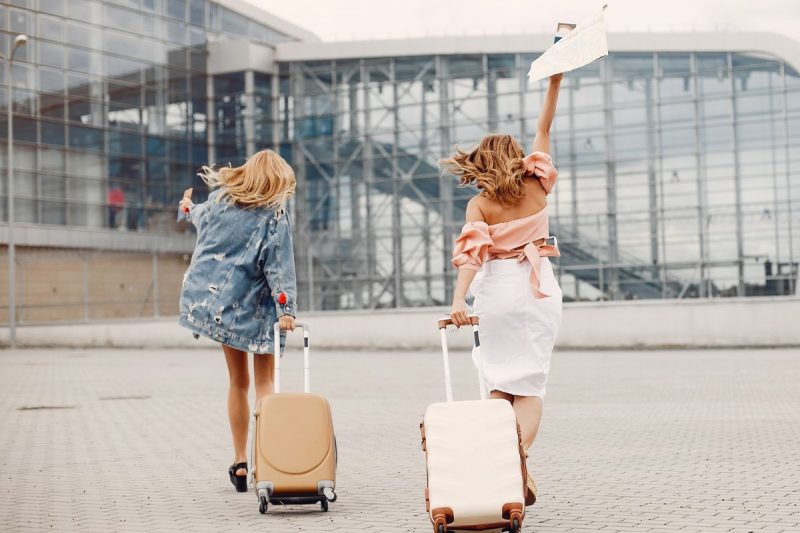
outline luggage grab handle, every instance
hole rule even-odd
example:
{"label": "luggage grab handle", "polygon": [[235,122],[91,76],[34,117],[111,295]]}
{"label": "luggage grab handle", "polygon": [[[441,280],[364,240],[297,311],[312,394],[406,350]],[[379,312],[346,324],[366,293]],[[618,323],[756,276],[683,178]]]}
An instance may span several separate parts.
{"label": "luggage grab handle", "polygon": [[[303,329],[304,373],[304,393],[310,393],[310,359],[309,336],[309,325],[305,322],[299,321],[295,321],[295,327]],[[273,337],[274,341],[274,393],[280,393],[281,377],[281,368],[280,361],[281,357],[280,348],[280,335],[281,331],[279,322],[276,322],[273,329],[274,333]]]}
{"label": "luggage grab handle", "polygon": [[[452,319],[448,316],[444,316],[438,320],[442,350],[444,367],[445,386],[447,402],[453,402],[451,371],[450,370],[449,353],[446,336],[446,329],[448,325],[453,325]],[[483,362],[480,349],[479,326],[479,317],[476,315],[469,316],[473,331],[473,344],[478,360],[477,367],[478,371],[480,398],[484,401],[488,396],[486,389],[483,368]]]}

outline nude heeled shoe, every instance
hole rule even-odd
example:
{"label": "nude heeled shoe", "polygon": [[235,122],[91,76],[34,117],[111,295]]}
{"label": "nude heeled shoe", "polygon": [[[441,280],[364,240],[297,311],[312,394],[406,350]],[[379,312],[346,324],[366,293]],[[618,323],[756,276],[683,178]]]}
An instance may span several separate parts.
{"label": "nude heeled shoe", "polygon": [[536,483],[532,475],[528,472],[526,487],[525,506],[532,506],[536,502],[537,496],[537,488]]}
{"label": "nude heeled shoe", "polygon": [[[525,506],[532,506],[536,502],[538,489],[535,481],[531,473],[528,470],[527,475],[526,483],[525,500]],[[525,455],[526,463],[529,456],[528,452],[526,450]]]}

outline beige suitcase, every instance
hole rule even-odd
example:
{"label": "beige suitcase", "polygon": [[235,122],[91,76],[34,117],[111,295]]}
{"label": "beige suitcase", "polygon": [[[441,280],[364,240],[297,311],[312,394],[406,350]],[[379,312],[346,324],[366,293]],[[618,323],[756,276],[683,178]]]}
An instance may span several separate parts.
{"label": "beige suitcase", "polygon": [[304,393],[280,393],[280,331],[277,322],[275,326],[275,393],[262,398],[254,411],[254,427],[251,449],[252,483],[259,500],[259,509],[262,514],[267,512],[268,504],[315,504],[319,502],[323,511],[327,511],[329,502],[336,501],[335,486],[337,451],[330,406],[326,399],[321,396],[310,393],[309,344],[309,331],[307,323],[296,322],[296,326],[303,328],[304,340]]}
{"label": "beige suitcase", "polygon": [[425,452],[427,470],[426,505],[435,533],[462,530],[473,531],[495,529],[516,533],[520,532],[525,512],[526,470],[525,455],[522,449],[519,429],[513,409],[509,401],[487,398],[483,377],[477,316],[472,316],[474,346],[478,360],[481,400],[453,402],[446,334],[446,326],[452,324],[449,318],[439,319],[439,325],[442,345],[447,402],[429,405],[421,425],[422,447]]}

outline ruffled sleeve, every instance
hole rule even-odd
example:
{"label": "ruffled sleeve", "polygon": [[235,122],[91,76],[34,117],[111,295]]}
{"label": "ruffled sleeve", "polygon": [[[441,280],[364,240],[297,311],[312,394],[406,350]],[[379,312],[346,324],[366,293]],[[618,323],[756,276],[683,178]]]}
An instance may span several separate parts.
{"label": "ruffled sleeve", "polygon": [[556,182],[558,174],[557,170],[553,164],[552,159],[549,154],[542,152],[534,152],[523,159],[527,175],[532,175],[538,178],[546,193],[550,194]]}
{"label": "ruffled sleeve", "polygon": [[489,253],[489,248],[494,244],[489,234],[489,226],[484,222],[478,221],[476,222],[469,222],[463,226],[462,231],[455,244],[453,255],[452,264],[457,268],[463,268],[479,271],[483,263],[487,260]]}

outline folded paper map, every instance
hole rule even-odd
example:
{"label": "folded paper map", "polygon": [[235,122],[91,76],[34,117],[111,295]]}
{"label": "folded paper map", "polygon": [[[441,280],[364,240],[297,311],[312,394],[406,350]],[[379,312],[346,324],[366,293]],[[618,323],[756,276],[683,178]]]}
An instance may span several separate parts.
{"label": "folded paper map", "polygon": [[558,73],[567,72],[586,65],[608,54],[604,14],[607,6],[603,6],[602,10],[593,17],[577,25],[575,29],[565,35],[549,48],[532,63],[528,75],[529,82],[534,82],[548,77]]}

